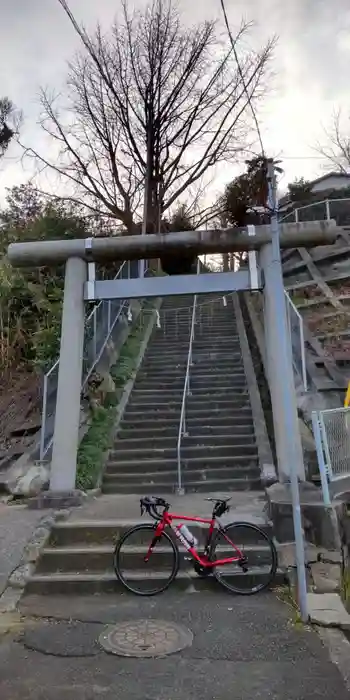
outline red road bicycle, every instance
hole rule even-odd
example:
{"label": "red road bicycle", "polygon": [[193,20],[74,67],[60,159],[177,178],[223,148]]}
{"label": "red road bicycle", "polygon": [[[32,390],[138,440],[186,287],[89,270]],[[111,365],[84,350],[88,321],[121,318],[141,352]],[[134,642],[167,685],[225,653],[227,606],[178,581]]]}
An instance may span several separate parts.
{"label": "red road bicycle", "polygon": [[[232,592],[245,595],[255,594],[267,588],[275,577],[277,566],[277,554],[275,546],[268,534],[255,524],[244,522],[235,522],[224,525],[218,519],[229,511],[228,499],[206,498],[214,503],[211,519],[182,515],[169,512],[170,504],[158,497],[145,497],[140,500],[141,516],[145,512],[157,521],[153,524],[141,524],[133,527],[125,532],[116,544],[114,555],[114,569],[119,580],[130,592],[140,595],[155,595],[166,590],[177,576],[180,566],[181,555],[186,559],[192,560],[195,572],[202,578],[212,574],[223,586]],[[197,551],[198,541],[182,521],[204,524],[209,526],[202,555]],[[183,549],[180,553],[177,541],[181,543]],[[174,521],[181,521],[177,526]]]}

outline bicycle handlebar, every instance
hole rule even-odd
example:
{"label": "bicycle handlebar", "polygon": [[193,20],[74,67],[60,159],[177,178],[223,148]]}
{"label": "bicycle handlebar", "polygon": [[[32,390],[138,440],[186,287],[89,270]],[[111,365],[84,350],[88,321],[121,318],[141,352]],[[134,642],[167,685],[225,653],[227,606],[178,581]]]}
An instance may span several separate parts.
{"label": "bicycle handlebar", "polygon": [[170,505],[164,499],[155,497],[145,497],[145,498],[140,499],[141,516],[146,511],[153,519],[158,520],[162,520],[162,515],[158,512],[157,508],[163,508],[163,512],[168,509]]}

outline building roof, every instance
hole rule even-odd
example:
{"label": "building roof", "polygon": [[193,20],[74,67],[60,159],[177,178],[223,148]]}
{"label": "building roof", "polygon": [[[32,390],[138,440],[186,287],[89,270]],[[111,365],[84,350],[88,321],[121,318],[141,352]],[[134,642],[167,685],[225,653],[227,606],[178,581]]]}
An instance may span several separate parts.
{"label": "building roof", "polygon": [[311,181],[308,181],[312,188],[312,186],[330,178],[332,178],[336,177],[341,178],[350,179],[350,173],[344,173],[333,171],[330,172],[325,174]]}

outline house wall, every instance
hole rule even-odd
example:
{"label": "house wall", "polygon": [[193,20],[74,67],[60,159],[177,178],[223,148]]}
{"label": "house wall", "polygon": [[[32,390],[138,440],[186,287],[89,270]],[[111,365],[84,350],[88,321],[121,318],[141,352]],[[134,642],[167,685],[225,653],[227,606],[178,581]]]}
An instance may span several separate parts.
{"label": "house wall", "polygon": [[342,177],[343,176],[331,176],[326,178],[319,182],[314,184],[311,191],[314,193],[319,192],[323,192],[326,190],[334,190],[343,189],[350,186],[350,178],[346,176]]}

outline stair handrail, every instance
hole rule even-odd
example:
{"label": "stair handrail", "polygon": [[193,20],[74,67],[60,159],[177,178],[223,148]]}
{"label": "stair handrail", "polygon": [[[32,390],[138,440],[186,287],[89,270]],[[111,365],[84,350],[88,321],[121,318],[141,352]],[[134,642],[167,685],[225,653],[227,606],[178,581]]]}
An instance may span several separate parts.
{"label": "stair handrail", "polygon": [[[84,389],[91,375],[99,361],[116,324],[122,313],[128,305],[128,300],[121,300],[117,310],[113,317],[111,311],[111,300],[101,300],[93,309],[86,314],[85,319],[85,328],[92,320],[94,328],[94,336],[96,341],[97,323],[97,316],[99,308],[107,302],[108,308],[108,327],[99,350],[95,349],[91,362],[85,373],[83,371],[82,382],[82,389]],[[53,364],[45,374],[43,378],[42,418],[39,451],[39,458],[42,462],[53,443],[53,433],[46,440],[47,404],[48,387],[50,378],[53,373],[58,371],[59,363],[59,356]],[[113,280],[117,280],[122,274],[123,270],[127,270],[127,276],[129,279],[131,274],[130,267],[130,261],[123,261],[120,266]],[[145,276],[149,270],[148,261],[146,261]]]}
{"label": "stair handrail", "polygon": [[[305,393],[308,389],[308,387],[305,344],[304,331],[304,324],[302,316],[293,302],[286,288],[284,291],[286,303],[286,313],[291,346],[292,348],[292,355],[293,365],[301,378]],[[295,333],[293,333],[292,322],[294,316],[294,321],[298,326],[298,336],[296,340],[296,344],[298,345],[297,352],[294,351],[295,346]],[[300,361],[298,356],[300,352]]]}
{"label": "stair handrail", "polygon": [[181,455],[182,436],[186,435],[186,399],[190,392],[190,369],[192,365],[192,354],[197,304],[197,295],[194,295],[192,314],[190,335],[188,353],[186,372],[183,393],[181,409],[177,446],[177,461],[178,483],[177,490],[179,494],[183,494],[184,490],[182,484]]}

